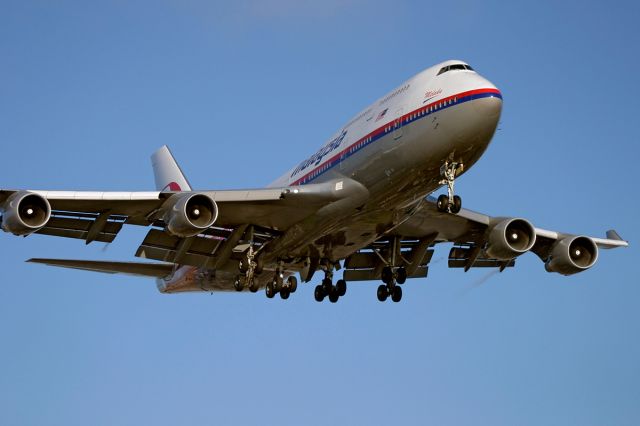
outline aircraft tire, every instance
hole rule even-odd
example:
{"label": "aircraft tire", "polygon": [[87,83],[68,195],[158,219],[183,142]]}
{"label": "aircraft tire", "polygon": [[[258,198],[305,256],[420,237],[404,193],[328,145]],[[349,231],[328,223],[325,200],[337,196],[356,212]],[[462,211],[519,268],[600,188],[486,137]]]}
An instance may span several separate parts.
{"label": "aircraft tire", "polygon": [[279,292],[283,287],[283,278],[281,274],[280,273],[276,273],[274,280],[274,288],[276,292]]}
{"label": "aircraft tire", "polygon": [[329,299],[331,303],[335,303],[337,302],[339,298],[339,294],[337,288],[333,287],[329,294]]}
{"label": "aircraft tire", "polygon": [[326,278],[322,280],[322,285],[325,295],[329,295],[333,286],[332,287],[332,282],[330,279]]}
{"label": "aircraft tire", "polygon": [[386,286],[384,285],[380,285],[377,290],[377,297],[380,302],[385,302],[388,296],[388,291]]}
{"label": "aircraft tire", "polygon": [[386,284],[389,284],[393,279],[393,273],[391,267],[387,266],[385,266],[382,271],[381,276],[382,281]]}
{"label": "aircraft tire", "polygon": [[446,212],[449,203],[449,199],[447,195],[441,194],[437,199],[437,210],[441,212]]}
{"label": "aircraft tire", "polygon": [[297,289],[297,278],[294,276],[290,276],[287,278],[288,288],[289,292],[294,294]]}
{"label": "aircraft tire", "polygon": [[398,284],[404,284],[406,281],[407,277],[407,273],[405,268],[402,267],[398,269],[397,272],[396,280]]}
{"label": "aircraft tire", "polygon": [[325,293],[323,288],[322,285],[317,285],[315,288],[314,293],[314,297],[317,302],[321,302],[323,301],[325,297]]}
{"label": "aircraft tire", "polygon": [[268,282],[266,286],[265,289],[266,296],[269,298],[273,298],[274,297],[276,292],[275,293],[274,283],[272,282]]}
{"label": "aircraft tire", "polygon": [[392,301],[396,303],[399,302],[402,298],[402,288],[398,286],[395,286],[393,290],[391,296]]}
{"label": "aircraft tire", "polygon": [[240,277],[237,277],[234,282],[234,288],[237,292],[241,292],[243,289],[242,281],[241,281]]}
{"label": "aircraft tire", "polygon": [[343,279],[341,279],[337,281],[336,286],[338,294],[341,297],[345,295],[347,290],[347,284],[345,280]]}
{"label": "aircraft tire", "polygon": [[461,209],[462,205],[462,201],[460,196],[455,195],[453,198],[453,204],[451,209],[452,213],[458,213]]}

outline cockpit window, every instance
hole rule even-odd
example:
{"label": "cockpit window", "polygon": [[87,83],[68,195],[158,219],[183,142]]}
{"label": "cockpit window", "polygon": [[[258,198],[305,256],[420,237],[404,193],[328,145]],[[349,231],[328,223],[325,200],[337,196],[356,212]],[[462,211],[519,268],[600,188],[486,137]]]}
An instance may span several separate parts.
{"label": "cockpit window", "polygon": [[471,66],[464,64],[452,64],[441,68],[437,75],[440,75],[449,71],[454,70],[468,70],[473,71],[473,69]]}

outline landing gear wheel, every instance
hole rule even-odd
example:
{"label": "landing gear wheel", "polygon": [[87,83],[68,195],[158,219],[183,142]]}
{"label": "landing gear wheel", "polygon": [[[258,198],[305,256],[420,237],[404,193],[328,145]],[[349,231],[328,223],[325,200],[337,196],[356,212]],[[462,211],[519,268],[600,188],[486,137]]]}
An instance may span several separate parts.
{"label": "landing gear wheel", "polygon": [[234,282],[234,289],[239,292],[241,292],[242,291],[244,286],[240,277],[237,277]]}
{"label": "landing gear wheel", "polygon": [[317,285],[315,288],[314,293],[314,297],[317,302],[321,302],[323,301],[325,297],[325,293],[323,288],[321,285]]}
{"label": "landing gear wheel", "polygon": [[338,280],[336,284],[336,288],[339,296],[341,297],[345,295],[347,290],[347,285],[345,280],[343,279],[339,280]]}
{"label": "landing gear wheel", "polygon": [[386,284],[389,284],[393,279],[393,273],[391,268],[387,266],[385,266],[382,271],[381,276],[382,281]]}
{"label": "landing gear wheel", "polygon": [[266,286],[265,291],[266,295],[268,298],[272,298],[274,297],[276,293],[273,282],[269,282]]}
{"label": "landing gear wheel", "polygon": [[274,283],[275,291],[278,292],[283,288],[283,278],[282,274],[278,273],[277,272],[274,279]]}
{"label": "landing gear wheel", "polygon": [[447,212],[449,204],[449,197],[446,195],[442,194],[438,196],[437,201],[437,210],[441,212]]}
{"label": "landing gear wheel", "polygon": [[462,201],[460,196],[455,195],[453,198],[453,204],[451,207],[451,212],[454,213],[458,213],[461,209],[462,205]]}
{"label": "landing gear wheel", "polygon": [[250,292],[254,293],[258,292],[259,288],[259,285],[255,283],[252,283],[249,287]]}
{"label": "landing gear wheel", "polygon": [[284,288],[280,291],[280,295],[283,300],[285,300],[289,298],[290,293],[288,289]]}
{"label": "landing gear wheel", "polygon": [[287,279],[287,288],[290,293],[295,293],[295,292],[297,289],[297,278],[294,276],[289,276]]}
{"label": "landing gear wheel", "polygon": [[392,301],[397,303],[398,302],[402,299],[402,288],[398,286],[397,286],[392,290],[391,297]]}
{"label": "landing gear wheel", "polygon": [[329,299],[331,303],[335,303],[338,301],[339,297],[338,291],[336,287],[332,287],[332,289],[329,294]]}
{"label": "landing gear wheel", "polygon": [[330,279],[326,278],[322,280],[322,284],[323,290],[326,295],[330,294],[332,287],[332,282]]}
{"label": "landing gear wheel", "polygon": [[249,262],[246,256],[243,256],[239,262],[238,268],[241,273],[245,273],[249,268]]}
{"label": "landing gear wheel", "polygon": [[396,273],[396,280],[398,284],[404,284],[406,281],[407,277],[407,273],[405,268],[402,267],[398,269]]}
{"label": "landing gear wheel", "polygon": [[377,290],[377,297],[380,302],[385,302],[388,296],[388,291],[386,286],[384,285],[380,285]]}

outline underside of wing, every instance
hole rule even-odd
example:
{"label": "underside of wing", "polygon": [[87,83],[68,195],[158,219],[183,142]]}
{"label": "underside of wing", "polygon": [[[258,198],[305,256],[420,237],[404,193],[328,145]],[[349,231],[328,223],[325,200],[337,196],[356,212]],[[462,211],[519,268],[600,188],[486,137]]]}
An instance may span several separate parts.
{"label": "underside of wing", "polygon": [[501,269],[513,266],[516,258],[529,251],[535,253],[544,263],[547,271],[569,275],[589,269],[597,261],[599,248],[605,249],[628,246],[628,242],[624,241],[616,231],[609,230],[606,238],[583,236],[547,230],[535,227],[524,218],[494,217],[465,209],[456,214],[439,211],[434,198],[430,197],[423,201],[413,216],[394,229],[390,234],[404,238],[422,238],[432,236],[434,243],[451,241],[454,245],[449,254],[449,267],[462,267],[467,270],[473,267],[497,267]]}

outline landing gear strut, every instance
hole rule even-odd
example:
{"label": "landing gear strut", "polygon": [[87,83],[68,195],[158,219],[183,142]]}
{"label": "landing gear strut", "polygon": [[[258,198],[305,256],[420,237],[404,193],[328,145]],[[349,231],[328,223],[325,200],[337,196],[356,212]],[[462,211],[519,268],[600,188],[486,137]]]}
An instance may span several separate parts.
{"label": "landing gear strut", "polygon": [[377,297],[379,301],[384,302],[389,296],[395,302],[399,302],[402,298],[402,290],[399,285],[404,284],[407,278],[407,272],[404,266],[395,267],[409,262],[401,256],[401,238],[396,236],[389,240],[388,258],[384,258],[377,250],[376,253],[382,262],[386,265],[382,269],[380,277],[384,284],[380,285],[377,290]]}
{"label": "landing gear strut", "polygon": [[339,298],[345,295],[347,290],[347,285],[345,280],[341,279],[337,281],[335,285],[332,284],[334,264],[328,261],[324,261],[321,266],[325,274],[325,278],[323,279],[321,284],[316,286],[314,292],[314,297],[317,302],[322,302],[327,295],[331,303],[336,303]]}
{"label": "landing gear strut", "polygon": [[440,173],[443,179],[438,183],[447,185],[447,195],[441,194],[437,200],[437,207],[440,212],[458,213],[460,210],[462,205],[462,201],[460,197],[454,194],[454,184],[456,175],[462,172],[463,168],[463,164],[461,163],[447,161],[441,168]]}
{"label": "landing gear strut", "polygon": [[259,288],[254,279],[254,275],[259,275],[263,269],[263,263],[261,257],[257,255],[254,245],[253,232],[253,227],[250,227],[247,231],[246,235],[249,242],[249,247],[243,256],[238,265],[240,273],[234,282],[234,289],[239,292],[248,287],[251,292],[257,292]]}

